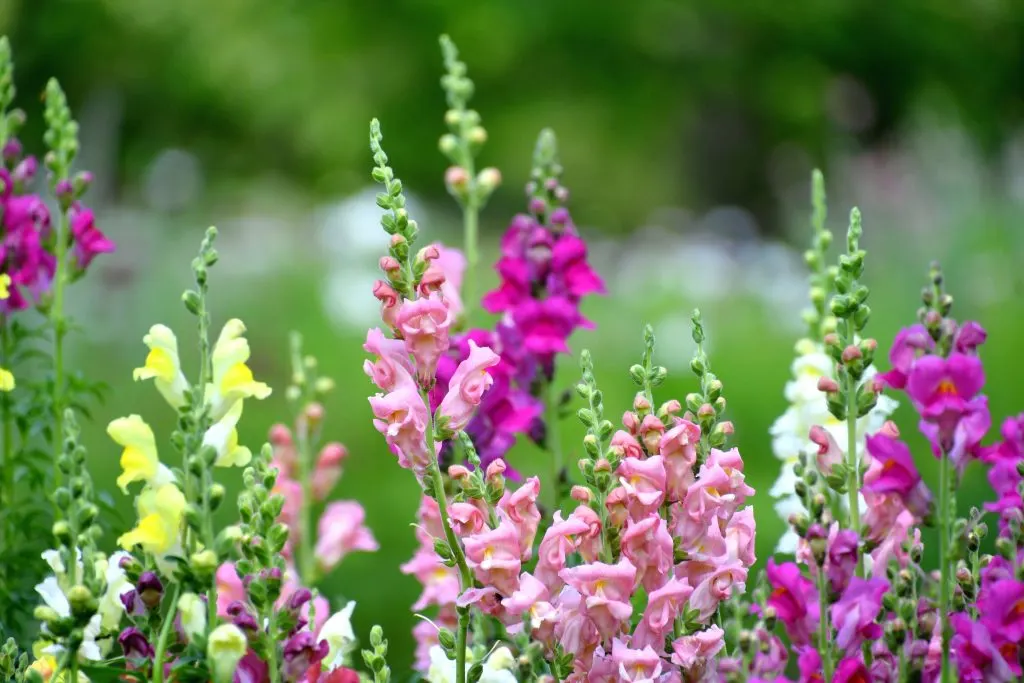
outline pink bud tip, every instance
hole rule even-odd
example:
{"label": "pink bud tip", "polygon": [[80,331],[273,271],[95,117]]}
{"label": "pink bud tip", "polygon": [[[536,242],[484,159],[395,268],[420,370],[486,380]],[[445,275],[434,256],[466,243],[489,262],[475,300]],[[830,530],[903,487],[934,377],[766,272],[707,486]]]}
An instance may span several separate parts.
{"label": "pink bud tip", "polygon": [[321,449],[318,459],[318,466],[329,466],[337,464],[341,462],[347,457],[348,453],[347,449],[342,444],[335,442],[330,442]]}
{"label": "pink bud tip", "polygon": [[454,188],[461,189],[465,187],[469,180],[469,176],[466,170],[459,166],[450,166],[445,173],[445,183],[449,186]]}
{"label": "pink bud tip", "polygon": [[382,271],[390,274],[401,270],[401,265],[398,260],[390,256],[384,256],[380,258],[379,265]]}
{"label": "pink bud tip", "polygon": [[825,453],[829,447],[828,435],[824,428],[818,425],[814,425],[810,430],[809,437],[812,442],[818,446],[819,454]]}
{"label": "pink bud tip", "polygon": [[323,419],[325,412],[323,405],[318,402],[312,402],[305,407],[304,414],[307,420],[314,423],[318,423]]}
{"label": "pink bud tip", "polygon": [[730,435],[734,433],[734,424],[730,421],[722,421],[714,428],[725,435]]}
{"label": "pink bud tip", "polygon": [[634,400],[634,410],[639,411],[648,411],[651,409],[651,405],[643,392],[638,392]]}
{"label": "pink bud tip", "polygon": [[470,470],[464,466],[455,464],[448,467],[448,474],[451,479],[457,481],[466,481],[471,475]]}
{"label": "pink bud tip", "polygon": [[611,472],[611,466],[609,462],[604,458],[600,458],[595,462],[594,469],[595,472]]}
{"label": "pink bud tip", "polygon": [[269,433],[269,439],[272,444],[276,446],[288,446],[292,444],[292,435],[290,430],[286,425],[278,423],[272,426]]}
{"label": "pink bud tip", "polygon": [[838,345],[839,341],[838,337],[835,333],[831,333],[826,335],[823,339],[823,343],[827,346],[834,346]]}
{"label": "pink bud tip", "polygon": [[870,351],[876,351],[878,344],[876,339],[869,338],[862,341],[861,344],[862,349]]}
{"label": "pink bud tip", "polygon": [[678,414],[682,409],[680,401],[673,399],[663,404],[660,410],[660,412],[670,415]]}
{"label": "pink bud tip", "polygon": [[623,414],[622,423],[625,429],[635,436],[639,430],[640,424],[639,418],[635,413],[628,411]]}
{"label": "pink bud tip", "polygon": [[936,311],[932,310],[927,313],[925,317],[925,325],[929,327],[933,327],[938,325],[942,322],[942,317],[940,313]]}
{"label": "pink bud tip", "polygon": [[396,247],[407,242],[406,238],[400,234],[393,234],[390,239],[390,244],[392,247]]}
{"label": "pink bud tip", "polygon": [[576,485],[571,488],[571,497],[578,502],[585,504],[589,504],[592,499],[592,493],[587,487]]}
{"label": "pink bud tip", "polygon": [[863,355],[859,347],[853,345],[849,345],[842,351],[841,357],[844,363],[849,363],[855,360],[862,359]]}
{"label": "pink bud tip", "polygon": [[714,408],[710,403],[705,403],[699,407],[697,414],[698,419],[713,417],[716,413]]}
{"label": "pink bud tip", "polygon": [[507,467],[506,463],[503,460],[499,459],[491,462],[486,469],[486,478],[491,479],[502,475],[506,471]]}
{"label": "pink bud tip", "polygon": [[839,391],[839,385],[834,379],[824,376],[819,378],[817,385],[818,390],[827,393],[834,393]]}
{"label": "pink bud tip", "polygon": [[888,437],[894,439],[899,438],[900,434],[898,427],[892,420],[885,422],[879,431],[879,434],[883,434]]}
{"label": "pink bud tip", "polygon": [[420,254],[420,258],[427,261],[437,260],[440,256],[440,251],[436,245],[430,245],[421,250]]}

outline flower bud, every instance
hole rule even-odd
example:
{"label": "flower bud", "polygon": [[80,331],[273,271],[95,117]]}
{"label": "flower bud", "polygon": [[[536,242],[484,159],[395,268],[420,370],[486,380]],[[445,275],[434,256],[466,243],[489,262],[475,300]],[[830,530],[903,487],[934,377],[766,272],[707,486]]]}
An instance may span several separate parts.
{"label": "flower bud", "polygon": [[645,415],[651,411],[652,407],[644,392],[638,392],[635,396],[633,406],[634,411],[641,415]]}
{"label": "flower bud", "polygon": [[572,499],[584,504],[589,504],[593,498],[591,491],[586,487],[578,485],[574,485],[571,490],[570,494]]}
{"label": "flower bud", "polygon": [[444,178],[446,185],[450,191],[456,194],[464,193],[468,187],[470,178],[466,169],[460,166],[451,166],[446,170]]}
{"label": "flower bud", "polygon": [[467,137],[470,142],[475,145],[481,145],[487,141],[487,132],[482,126],[473,126],[468,133]]}
{"label": "flower bud", "polygon": [[198,293],[192,290],[186,290],[182,296],[182,302],[188,311],[189,312],[194,315],[199,315],[200,311],[201,303],[200,297]]}
{"label": "flower bud", "polygon": [[71,545],[71,527],[66,521],[60,520],[53,524],[52,531],[55,538],[64,545]]}
{"label": "flower bud", "polygon": [[95,613],[98,607],[98,603],[90,590],[84,585],[79,584],[70,588],[67,593],[68,601],[70,605],[72,614],[77,618],[90,617]]}
{"label": "flower bud", "polygon": [[490,194],[500,185],[502,178],[500,171],[496,168],[492,167],[487,167],[480,171],[477,178],[477,185],[485,194]]}
{"label": "flower bud", "polygon": [[453,134],[444,134],[439,141],[439,148],[441,152],[447,156],[451,156],[458,148],[458,140]]}
{"label": "flower bud", "polygon": [[452,464],[447,471],[448,475],[453,481],[457,481],[463,484],[471,478],[471,473],[469,469],[462,465],[456,464]]}

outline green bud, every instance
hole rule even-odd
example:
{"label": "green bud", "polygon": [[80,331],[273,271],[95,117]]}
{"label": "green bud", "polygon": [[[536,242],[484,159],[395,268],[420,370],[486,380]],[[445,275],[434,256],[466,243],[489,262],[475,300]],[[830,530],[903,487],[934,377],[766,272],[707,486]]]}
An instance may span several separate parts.
{"label": "green bud", "polygon": [[96,612],[98,605],[97,601],[90,590],[85,586],[80,584],[72,587],[68,590],[67,595],[68,600],[71,607],[72,614],[77,618],[90,617]]}
{"label": "green bud", "polygon": [[447,650],[453,650],[456,645],[456,640],[452,631],[446,628],[441,628],[438,633],[439,644]]}
{"label": "green bud", "polygon": [[482,676],[483,670],[483,664],[478,662],[471,667],[468,672],[467,677],[467,683],[478,683]]}
{"label": "green bud", "polygon": [[65,545],[70,545],[71,539],[71,529],[69,524],[63,520],[59,520],[53,524],[52,531],[55,538],[61,543]]}
{"label": "green bud", "polygon": [[439,150],[446,156],[452,156],[458,148],[458,139],[453,134],[444,134],[439,141]]}
{"label": "green bud", "polygon": [[375,648],[381,648],[383,647],[386,652],[386,642],[383,638],[383,628],[379,625],[375,625],[371,628],[370,637],[370,643]]}
{"label": "green bud", "polygon": [[224,486],[218,483],[213,483],[210,488],[208,495],[210,510],[213,511],[217,510],[225,497],[226,491]]}
{"label": "green bud", "polygon": [[435,554],[443,560],[451,560],[453,556],[451,549],[445,540],[435,537],[433,545]]}
{"label": "green bud", "polygon": [[635,364],[630,367],[629,372],[632,380],[639,386],[643,386],[645,378],[644,368],[640,364]]}

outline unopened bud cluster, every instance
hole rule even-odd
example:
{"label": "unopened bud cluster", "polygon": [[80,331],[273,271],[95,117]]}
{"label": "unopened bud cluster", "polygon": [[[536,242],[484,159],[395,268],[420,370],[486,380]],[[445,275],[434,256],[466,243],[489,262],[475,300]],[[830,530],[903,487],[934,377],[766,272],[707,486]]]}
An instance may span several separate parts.
{"label": "unopened bud cluster", "polygon": [[698,457],[698,465],[706,460],[711,448],[723,448],[734,430],[732,422],[721,419],[725,412],[727,403],[723,393],[723,384],[711,370],[709,360],[704,349],[705,334],[700,310],[695,310],[691,316],[692,326],[692,335],[696,348],[691,364],[691,369],[700,381],[700,390],[687,395],[684,418],[700,426],[702,437],[697,447]]}
{"label": "unopened bud cluster", "polygon": [[467,107],[474,90],[473,82],[468,78],[466,64],[458,59],[458,52],[453,42],[446,36],[442,36],[440,41],[447,74],[441,77],[441,85],[445,92],[448,106],[444,119],[449,131],[440,138],[439,148],[452,164],[445,173],[445,184],[450,194],[463,206],[482,207],[501,182],[501,175],[497,168],[487,167],[476,173],[474,160],[487,139],[487,132],[481,124],[481,118],[478,112]]}
{"label": "unopened bud cluster", "polygon": [[371,123],[370,143],[375,166],[371,174],[374,180],[384,186],[384,191],[376,195],[376,204],[385,211],[381,219],[381,224],[385,232],[391,236],[387,256],[381,258],[380,266],[388,281],[375,287],[375,295],[382,298],[378,291],[382,285],[405,298],[411,298],[428,265],[426,259],[417,259],[415,265],[410,252],[420,232],[417,223],[409,218],[402,182],[388,164],[388,157],[381,145],[382,139],[379,122],[375,119]]}

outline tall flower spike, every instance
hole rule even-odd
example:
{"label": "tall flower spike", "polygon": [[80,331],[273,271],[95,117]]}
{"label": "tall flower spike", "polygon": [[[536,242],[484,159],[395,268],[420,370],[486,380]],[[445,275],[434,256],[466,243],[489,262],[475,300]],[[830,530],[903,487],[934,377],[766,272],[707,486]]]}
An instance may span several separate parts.
{"label": "tall flower spike", "polygon": [[445,114],[445,122],[449,130],[439,141],[440,150],[453,165],[445,172],[445,183],[448,191],[458,202],[463,212],[464,249],[467,264],[464,302],[471,303],[476,295],[476,271],[478,263],[478,235],[479,213],[502,179],[497,168],[484,168],[477,174],[475,170],[475,158],[487,138],[487,133],[481,124],[480,114],[467,107],[474,91],[473,82],[468,78],[466,64],[458,59],[458,50],[448,35],[441,35],[440,42],[446,73],[441,79],[441,86],[445,92],[448,108]]}
{"label": "tall flower spike", "polygon": [[388,256],[380,262],[388,282],[378,281],[374,294],[382,301],[382,318],[393,327],[397,329],[397,303],[385,290],[399,294],[404,298],[413,298],[416,287],[429,265],[426,259],[413,262],[411,250],[419,234],[417,223],[410,219],[405,207],[406,201],[401,180],[395,177],[393,169],[388,165],[388,157],[381,144],[383,138],[378,120],[374,118],[370,125],[370,146],[375,166],[371,174],[373,179],[384,186],[384,191],[376,194],[376,204],[385,211],[381,218],[381,225],[386,233],[391,236]]}

